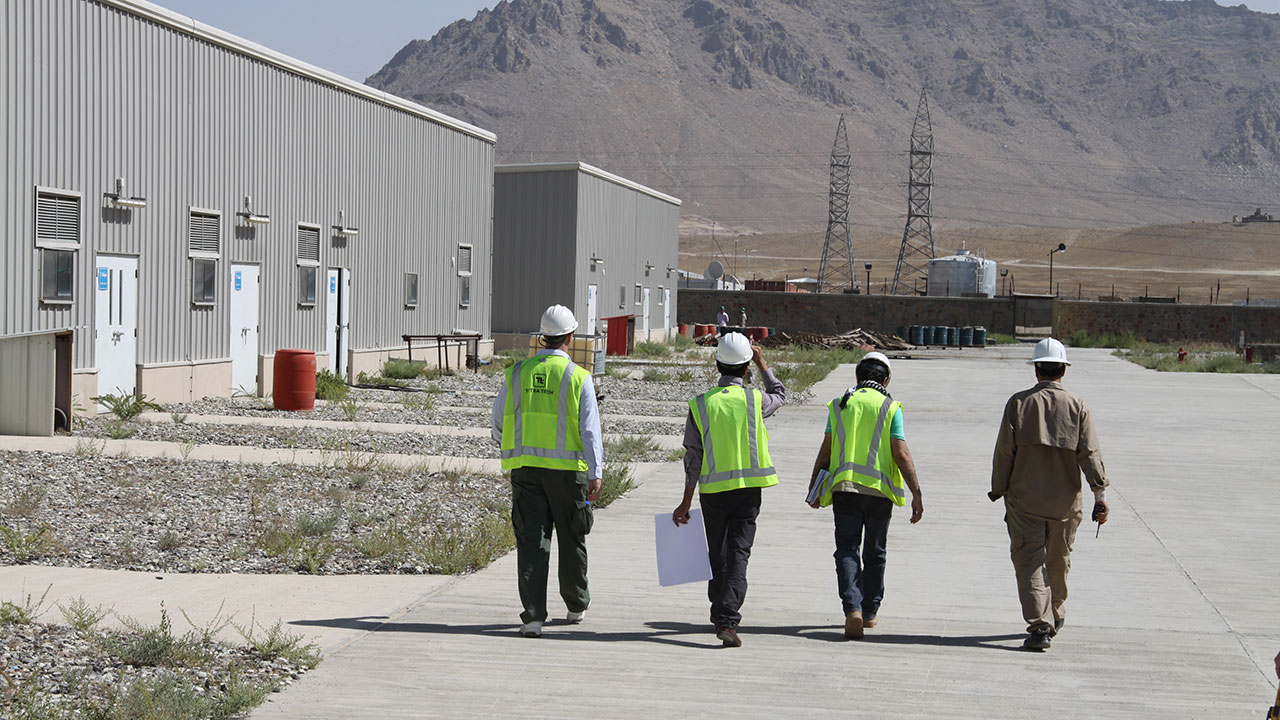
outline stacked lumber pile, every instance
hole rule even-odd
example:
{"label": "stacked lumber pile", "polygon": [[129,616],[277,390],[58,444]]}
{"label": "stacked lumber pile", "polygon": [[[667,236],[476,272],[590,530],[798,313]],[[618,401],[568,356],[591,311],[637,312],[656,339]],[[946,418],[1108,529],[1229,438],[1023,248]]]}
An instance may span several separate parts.
{"label": "stacked lumber pile", "polygon": [[839,335],[825,335],[802,332],[791,334],[780,332],[763,339],[759,344],[765,347],[780,347],[793,344],[838,349],[854,349],[871,347],[880,350],[899,351],[915,349],[914,346],[895,335],[886,333],[879,333],[858,328]]}

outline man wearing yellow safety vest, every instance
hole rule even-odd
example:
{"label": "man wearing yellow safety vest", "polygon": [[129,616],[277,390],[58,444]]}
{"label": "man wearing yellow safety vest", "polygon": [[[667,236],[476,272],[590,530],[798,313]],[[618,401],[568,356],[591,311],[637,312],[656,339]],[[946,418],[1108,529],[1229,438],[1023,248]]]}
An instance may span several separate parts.
{"label": "man wearing yellow safety vest", "polygon": [[[777,477],[770,458],[765,420],[785,403],[785,388],[769,369],[758,348],[752,345],[745,335],[731,331],[720,338],[715,361],[721,376],[715,388],[690,400],[683,444],[686,481],[683,499],[672,515],[675,525],[688,523],[694,490],[698,490],[712,571],[708,592],[716,635],[726,648],[742,645],[737,631],[747,587],[746,572],[761,504],[761,488],[777,484]],[[753,360],[763,377],[764,391],[746,387],[743,380]]]}
{"label": "man wearing yellow safety vest", "polygon": [[834,554],[839,592],[845,617],[844,634],[848,639],[864,638],[864,628],[875,627],[884,592],[888,529],[893,507],[906,505],[906,490],[911,492],[911,523],[918,523],[923,516],[923,503],[915,469],[903,432],[902,407],[887,393],[892,368],[887,357],[878,352],[868,352],[855,369],[858,384],[828,404],[828,418],[823,443],[816,458],[810,483],[811,492],[822,475],[823,487],[811,504],[815,508],[833,506],[836,548]]}
{"label": "man wearing yellow safety vest", "polygon": [[570,309],[556,304],[544,312],[540,325],[544,350],[508,368],[492,409],[492,437],[500,444],[502,469],[511,471],[512,497],[512,524],[516,540],[519,595],[523,606],[520,634],[539,638],[548,615],[547,588],[552,532],[554,527],[559,549],[559,589],[568,610],[567,623],[582,623],[590,602],[587,580],[587,555],[585,539],[593,524],[590,503],[597,498],[601,485],[602,445],[598,408],[591,375],[571,361],[564,348],[570,348],[577,323]]}
{"label": "man wearing yellow safety vest", "polygon": [[1020,601],[1028,633],[1022,648],[1042,652],[1050,647],[1051,639],[1064,627],[1070,554],[1078,526],[1082,522],[1081,472],[1094,493],[1093,521],[1105,523],[1109,513],[1104,494],[1108,483],[1091,415],[1083,400],[1065,390],[1060,382],[1069,364],[1062,342],[1049,337],[1036,343],[1032,360],[1037,382],[1032,388],[1014,394],[1006,403],[995,446],[989,499],[1003,501]]}

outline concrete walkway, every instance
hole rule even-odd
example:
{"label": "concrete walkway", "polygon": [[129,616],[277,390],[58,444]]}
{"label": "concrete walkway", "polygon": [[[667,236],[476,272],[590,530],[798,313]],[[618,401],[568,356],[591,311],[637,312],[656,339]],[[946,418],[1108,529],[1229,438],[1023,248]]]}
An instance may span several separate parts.
{"label": "concrete walkway", "polygon": [[[906,433],[921,472],[926,509],[923,523],[911,527],[900,512],[891,530],[888,590],[879,626],[861,643],[843,641],[833,573],[830,515],[803,505],[804,487],[821,435],[825,410],[819,405],[786,407],[768,423],[782,484],[767,491],[752,562],[740,649],[721,649],[709,632],[704,586],[657,587],[652,547],[654,514],[663,522],[679,499],[682,478],[676,462],[648,471],[639,490],[600,515],[590,541],[594,604],[582,626],[550,625],[540,641],[515,636],[518,609],[513,556],[430,593],[406,612],[384,619],[386,602],[368,595],[344,612],[300,602],[280,613],[301,630],[367,631],[254,714],[254,718],[582,717],[840,717],[1259,717],[1275,696],[1274,654],[1280,645],[1276,595],[1280,576],[1280,495],[1274,427],[1280,408],[1280,383],[1251,376],[1157,374],[1110,357],[1106,351],[1075,351],[1066,384],[1085,397],[1095,414],[1111,479],[1112,520],[1096,540],[1088,523],[1077,539],[1068,625],[1045,655],[1017,651],[1023,632],[1000,507],[985,499],[996,422],[1007,395],[1033,383],[1025,346],[932,360],[896,361],[892,391],[906,406]],[[819,398],[835,396],[852,380],[852,367],[842,367],[816,389]]]}

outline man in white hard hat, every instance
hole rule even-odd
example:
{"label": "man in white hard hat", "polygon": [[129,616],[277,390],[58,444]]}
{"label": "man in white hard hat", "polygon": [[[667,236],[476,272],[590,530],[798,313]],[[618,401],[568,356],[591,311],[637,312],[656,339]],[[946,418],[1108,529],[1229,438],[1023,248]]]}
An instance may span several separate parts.
{"label": "man in white hard hat", "polygon": [[[712,622],[718,639],[728,648],[742,645],[737,631],[747,587],[746,570],[755,535],[762,488],[778,484],[768,449],[768,434],[763,421],[785,403],[785,387],[769,369],[759,350],[742,333],[730,332],[719,338],[715,361],[721,376],[715,388],[690,400],[683,444],[686,481],[682,503],[673,511],[672,519],[677,525],[687,523],[695,489],[699,495],[713,576],[708,587]],[[745,387],[744,378],[753,361],[762,375],[765,391]]]}
{"label": "man in white hard hat", "polygon": [[816,458],[810,482],[811,495],[821,476],[823,485],[810,504],[815,508],[832,506],[835,526],[835,557],[838,591],[844,614],[844,635],[850,639],[862,639],[865,628],[875,627],[883,596],[888,530],[893,508],[905,505],[907,488],[911,494],[911,524],[919,523],[923,514],[922,496],[913,460],[905,440],[901,403],[894,401],[887,390],[891,377],[891,363],[884,354],[872,351],[863,356],[856,368],[857,385],[829,403],[824,440]]}
{"label": "man in white hard hat", "polygon": [[566,622],[581,623],[591,602],[587,582],[587,555],[585,540],[593,521],[590,503],[596,499],[601,488],[602,442],[596,395],[590,373],[573,363],[564,349],[571,346],[577,323],[570,309],[555,304],[544,312],[540,325],[544,350],[506,369],[505,380],[494,401],[492,413],[492,438],[500,444],[502,469],[511,471],[512,497],[512,523],[516,540],[519,595],[523,606],[520,633],[527,637],[539,637],[548,615],[547,586],[553,527],[559,549],[559,590],[568,610]]}
{"label": "man in white hard hat", "polygon": [[1050,337],[1036,344],[1031,362],[1035,369],[1037,385],[1013,395],[1005,405],[994,452],[990,500],[1005,499],[1005,514],[1021,605],[1028,632],[1023,649],[1042,651],[1050,647],[1050,640],[1064,625],[1071,548],[1082,517],[1081,471],[1094,493],[1093,519],[1100,524],[1107,520],[1109,510],[1105,501],[1106,475],[1091,416],[1083,400],[1064,389],[1061,382],[1069,363],[1063,343]]}

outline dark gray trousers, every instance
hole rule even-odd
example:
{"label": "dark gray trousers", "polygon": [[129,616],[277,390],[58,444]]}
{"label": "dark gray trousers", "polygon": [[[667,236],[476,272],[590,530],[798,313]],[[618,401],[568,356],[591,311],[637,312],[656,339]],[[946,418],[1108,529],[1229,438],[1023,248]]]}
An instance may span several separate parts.
{"label": "dark gray trousers", "polygon": [[708,546],[709,556],[713,576],[708,587],[708,595],[711,605],[710,620],[717,627],[737,627],[741,620],[740,610],[747,591],[746,571],[756,531],[756,521],[761,505],[761,488],[744,488],[725,492],[699,494]]}

